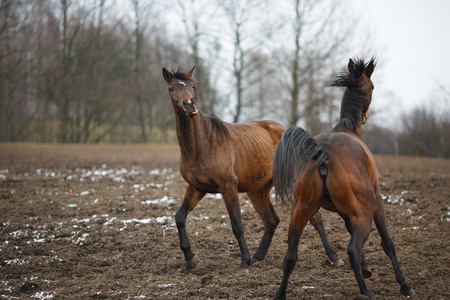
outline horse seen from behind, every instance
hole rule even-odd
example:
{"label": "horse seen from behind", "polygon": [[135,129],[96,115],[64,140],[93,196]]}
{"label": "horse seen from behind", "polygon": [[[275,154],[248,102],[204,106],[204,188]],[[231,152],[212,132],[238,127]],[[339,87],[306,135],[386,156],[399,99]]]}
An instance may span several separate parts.
{"label": "horse seen from behind", "polygon": [[375,62],[373,57],[368,63],[361,59],[349,59],[348,70],[338,76],[331,86],[346,87],[341,104],[340,120],[331,133],[322,134],[312,138],[302,128],[294,127],[287,130],[283,135],[276,149],[274,160],[274,183],[276,195],[283,200],[287,198],[292,202],[288,239],[288,249],[283,266],[283,278],[275,299],[285,299],[288,280],[298,259],[297,254],[300,237],[307,222],[321,207],[339,214],[343,219],[351,237],[347,251],[361,294],[371,297],[363,277],[370,277],[371,273],[364,258],[363,246],[370,233],[373,220],[380,235],[382,248],[391,260],[402,295],[408,296],[413,293],[411,287],[407,284],[396,257],[394,244],[387,230],[384,206],[379,190],[378,171],[373,155],[362,140],[362,126],[367,120],[374,86],[370,78],[375,68]]}

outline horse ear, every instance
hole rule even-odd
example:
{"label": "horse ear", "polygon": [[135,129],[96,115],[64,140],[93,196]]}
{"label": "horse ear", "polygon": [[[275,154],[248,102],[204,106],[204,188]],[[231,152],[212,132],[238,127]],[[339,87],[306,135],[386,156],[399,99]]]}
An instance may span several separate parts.
{"label": "horse ear", "polygon": [[163,67],[163,71],[162,69],[163,76],[167,83],[169,83],[173,76],[172,75],[169,71],[164,68]]}
{"label": "horse ear", "polygon": [[191,79],[195,68],[195,66],[192,68],[193,69],[188,72],[187,73],[187,74]]}
{"label": "horse ear", "polygon": [[375,66],[374,62],[372,59],[366,68],[365,71],[366,76],[370,78],[374,70]]}
{"label": "horse ear", "polygon": [[348,71],[351,73],[353,73],[355,70],[355,64],[353,60],[351,59],[349,59],[348,67]]}

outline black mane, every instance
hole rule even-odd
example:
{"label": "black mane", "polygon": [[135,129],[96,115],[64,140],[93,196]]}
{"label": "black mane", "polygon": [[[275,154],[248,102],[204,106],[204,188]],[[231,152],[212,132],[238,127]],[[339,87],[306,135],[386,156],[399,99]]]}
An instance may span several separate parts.
{"label": "black mane", "polygon": [[367,93],[362,88],[362,86],[359,82],[360,79],[370,62],[375,62],[373,57],[369,62],[365,63],[363,59],[358,58],[354,60],[354,67],[351,73],[349,70],[345,70],[339,74],[331,84],[331,86],[340,87],[346,87],[347,89],[344,95],[341,110],[343,116],[335,128],[341,127],[342,126],[352,131],[354,131],[361,126],[362,118],[362,113],[367,100],[366,99]]}
{"label": "black mane", "polygon": [[186,73],[179,70],[179,69],[175,71],[175,70],[172,69],[172,72],[171,72],[174,78],[185,81],[188,81],[197,82],[196,80],[192,78]]}

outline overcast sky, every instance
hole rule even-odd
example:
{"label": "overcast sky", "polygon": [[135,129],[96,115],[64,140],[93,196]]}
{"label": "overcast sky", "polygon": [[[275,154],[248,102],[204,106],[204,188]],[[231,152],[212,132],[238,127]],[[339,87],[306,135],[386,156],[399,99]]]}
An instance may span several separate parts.
{"label": "overcast sky", "polygon": [[[430,104],[430,96],[434,95],[439,85],[445,86],[450,91],[450,0],[352,0],[357,10],[363,18],[363,23],[372,33],[374,40],[373,49],[381,66],[380,71],[374,73],[373,80],[376,87],[373,105],[379,109],[384,106],[392,104],[392,99],[398,99],[399,103],[394,103],[395,109],[408,110],[423,104]],[[387,96],[387,92],[395,94]]]}

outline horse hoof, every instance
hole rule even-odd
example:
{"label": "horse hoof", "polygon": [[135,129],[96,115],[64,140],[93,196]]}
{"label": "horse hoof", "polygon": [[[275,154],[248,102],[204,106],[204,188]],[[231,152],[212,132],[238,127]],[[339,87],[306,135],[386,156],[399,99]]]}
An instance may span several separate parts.
{"label": "horse hoof", "polygon": [[339,267],[343,265],[344,265],[344,263],[342,259],[338,259],[338,260],[332,263],[331,265],[334,267]]}
{"label": "horse hoof", "polygon": [[411,287],[411,286],[407,285],[409,284],[404,284],[403,286],[402,284],[400,291],[403,296],[411,296],[415,293],[414,292]]}
{"label": "horse hoof", "polygon": [[363,266],[361,271],[362,271],[363,278],[368,279],[366,278],[370,278],[373,274],[369,267],[367,266]]}
{"label": "horse hoof", "polygon": [[198,263],[195,257],[192,258],[192,259],[186,262],[187,264],[187,269],[190,270],[195,268],[198,264]]}
{"label": "horse hoof", "polygon": [[238,268],[239,269],[246,269],[250,266],[251,262],[251,260],[247,261],[241,261],[241,263]]}

